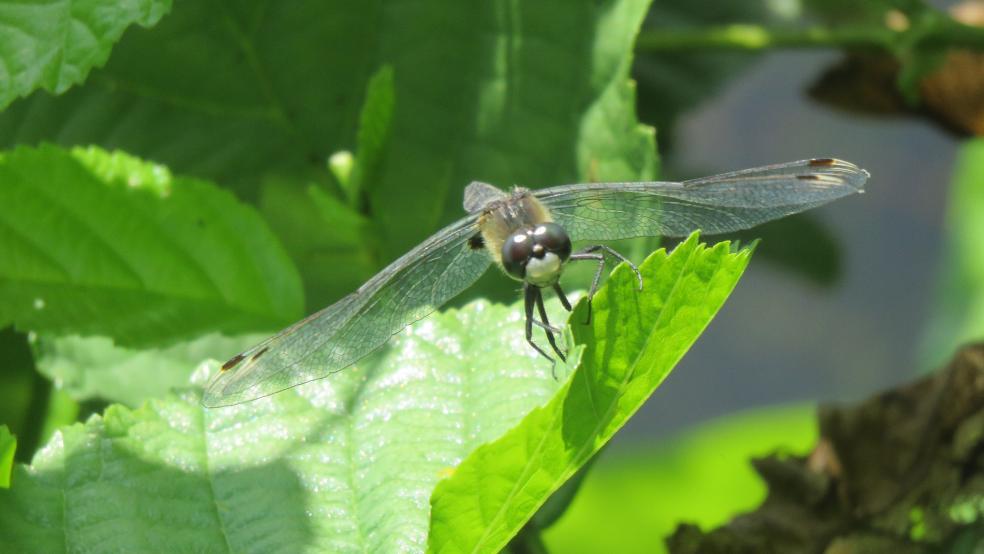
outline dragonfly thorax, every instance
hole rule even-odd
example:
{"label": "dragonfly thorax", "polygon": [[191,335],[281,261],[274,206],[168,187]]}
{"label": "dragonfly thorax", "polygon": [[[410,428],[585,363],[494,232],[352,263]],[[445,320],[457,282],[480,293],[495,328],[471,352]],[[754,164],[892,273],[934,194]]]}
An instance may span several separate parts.
{"label": "dragonfly thorax", "polygon": [[537,286],[549,286],[557,282],[560,276],[563,264],[571,255],[571,242],[567,232],[559,225],[550,221],[533,226],[522,228],[512,233],[503,243],[501,253],[502,265],[510,276]]}

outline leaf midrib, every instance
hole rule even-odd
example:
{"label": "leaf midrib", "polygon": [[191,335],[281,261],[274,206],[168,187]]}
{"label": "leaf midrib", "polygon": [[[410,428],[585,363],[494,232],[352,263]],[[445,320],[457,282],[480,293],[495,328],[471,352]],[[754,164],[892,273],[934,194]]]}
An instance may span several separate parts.
{"label": "leaf midrib", "polygon": [[202,444],[204,451],[205,475],[206,475],[209,488],[209,494],[212,500],[212,504],[221,535],[223,539],[226,552],[233,552],[229,539],[224,518],[222,517],[215,489],[214,476],[211,467],[209,432],[207,422],[207,413],[206,409],[202,408],[197,411],[200,415],[199,420],[201,425],[202,439]]}
{"label": "leaf midrib", "polygon": [[[137,282],[143,290],[152,290],[143,276],[124,253],[118,249],[116,244],[105,236],[103,230],[95,226],[88,220],[43,187],[30,187],[36,192],[44,197],[50,205],[57,207],[62,214],[84,230],[103,247],[105,252]],[[220,298],[225,299],[220,286],[199,259],[194,256],[182,245],[173,240],[163,227],[162,222],[152,216],[143,218],[151,222],[163,244],[168,245],[169,249],[188,262],[186,267],[192,269],[198,278]],[[93,174],[90,168],[76,160],[81,170],[102,184],[110,179],[100,178]],[[14,168],[15,172],[24,184],[32,182],[31,177]],[[146,216],[138,203],[124,202],[130,209],[138,210]],[[58,266],[70,277],[74,277],[59,260]],[[46,249],[42,246],[37,248],[43,259]],[[8,223],[4,222],[9,229],[13,227]]]}

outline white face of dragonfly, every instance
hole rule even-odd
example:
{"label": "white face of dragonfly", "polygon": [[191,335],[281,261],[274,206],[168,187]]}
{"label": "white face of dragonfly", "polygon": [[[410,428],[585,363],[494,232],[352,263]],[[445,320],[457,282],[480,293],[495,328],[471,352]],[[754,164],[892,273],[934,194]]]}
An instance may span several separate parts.
{"label": "white face of dragonfly", "polygon": [[553,285],[559,279],[563,264],[571,255],[571,242],[566,232],[561,226],[551,222],[547,222],[515,231],[503,243],[501,255],[503,267],[510,276],[540,287]]}
{"label": "white face of dragonfly", "polygon": [[538,258],[534,255],[527,263],[526,268],[526,281],[537,286],[547,286],[551,285],[559,279],[561,272],[562,260],[558,255],[552,252],[546,252],[542,258]]}

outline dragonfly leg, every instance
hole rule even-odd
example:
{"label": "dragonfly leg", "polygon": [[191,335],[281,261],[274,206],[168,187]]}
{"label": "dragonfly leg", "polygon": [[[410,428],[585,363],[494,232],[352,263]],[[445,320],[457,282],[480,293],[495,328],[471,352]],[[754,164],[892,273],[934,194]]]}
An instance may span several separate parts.
{"label": "dragonfly leg", "polygon": [[560,300],[562,304],[567,311],[572,311],[572,307],[564,292],[560,286],[558,282],[553,284],[553,289]]}
{"label": "dragonfly leg", "polygon": [[526,321],[525,328],[526,341],[540,354],[554,364],[555,360],[550,356],[539,346],[533,341],[532,330],[535,321],[533,315],[534,306],[536,303],[536,299],[540,293],[539,288],[533,285],[527,284],[524,287],[524,297]]}
{"label": "dragonfly leg", "polygon": [[[546,310],[544,304],[541,290],[537,287],[537,292],[535,300],[538,311],[542,320],[548,328],[550,325]],[[557,345],[554,332],[547,328],[545,328],[545,333],[550,344],[554,351],[561,360],[566,362],[566,357]],[[552,375],[556,381],[557,376],[555,372],[556,368],[556,363],[552,369]]]}
{"label": "dragonfly leg", "polygon": [[548,331],[555,333],[560,333],[563,331],[560,328],[549,324],[546,324],[534,318],[532,321],[533,325],[534,325]]}
{"label": "dragonfly leg", "polygon": [[594,260],[598,262],[597,268],[587,295],[587,316],[584,325],[590,324],[592,317],[592,300],[598,288],[602,274],[605,268],[605,260],[603,254],[583,253],[571,254],[570,260]]}
{"label": "dragonfly leg", "polygon": [[636,265],[627,258],[615,250],[606,245],[594,245],[582,250],[582,253],[590,253],[600,251],[613,257],[627,264],[637,277],[639,284],[639,290],[643,290],[643,279],[641,273]]}
{"label": "dragonfly leg", "polygon": [[624,256],[606,245],[593,245],[577,253],[571,255],[570,260],[593,260],[598,262],[598,267],[587,296],[588,313],[585,324],[589,324],[592,317],[592,301],[593,297],[597,291],[603,271],[605,267],[605,253],[627,264],[637,277],[639,284],[639,290],[641,291],[643,287],[643,280],[638,267]]}
{"label": "dragonfly leg", "polygon": [[[532,318],[532,324],[537,326],[547,331],[559,334],[562,333],[562,329],[545,322]],[[558,284],[554,283],[553,287],[566,310],[571,311],[572,307],[569,301],[563,291]],[[542,291],[540,296],[542,297]]]}

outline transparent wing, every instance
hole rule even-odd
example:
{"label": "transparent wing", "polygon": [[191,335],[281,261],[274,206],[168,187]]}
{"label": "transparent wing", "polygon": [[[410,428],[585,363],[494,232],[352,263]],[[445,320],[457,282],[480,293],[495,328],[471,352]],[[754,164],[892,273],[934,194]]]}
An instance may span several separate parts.
{"label": "transparent wing", "polygon": [[466,188],[464,193],[463,206],[466,212],[470,214],[474,214],[480,212],[491,202],[508,198],[508,194],[494,186],[487,183],[476,181],[472,181]]}
{"label": "transparent wing", "polygon": [[282,331],[271,338],[229,360],[206,387],[202,403],[208,407],[228,406],[266,396],[331,374],[347,367],[385,343],[390,337],[412,323],[423,318],[476,281],[491,263],[485,250],[471,248],[467,240],[477,232],[476,217],[471,216],[447,227],[385,268],[352,294]]}
{"label": "transparent wing", "polygon": [[765,222],[822,205],[847,195],[861,192],[869,174],[851,163],[833,159],[812,159],[743,170],[684,182],[606,183],[560,186],[533,192],[551,212],[556,222],[565,228],[573,240],[609,240],[642,236],[685,236],[698,229],[707,234],[725,233],[749,228]]}

